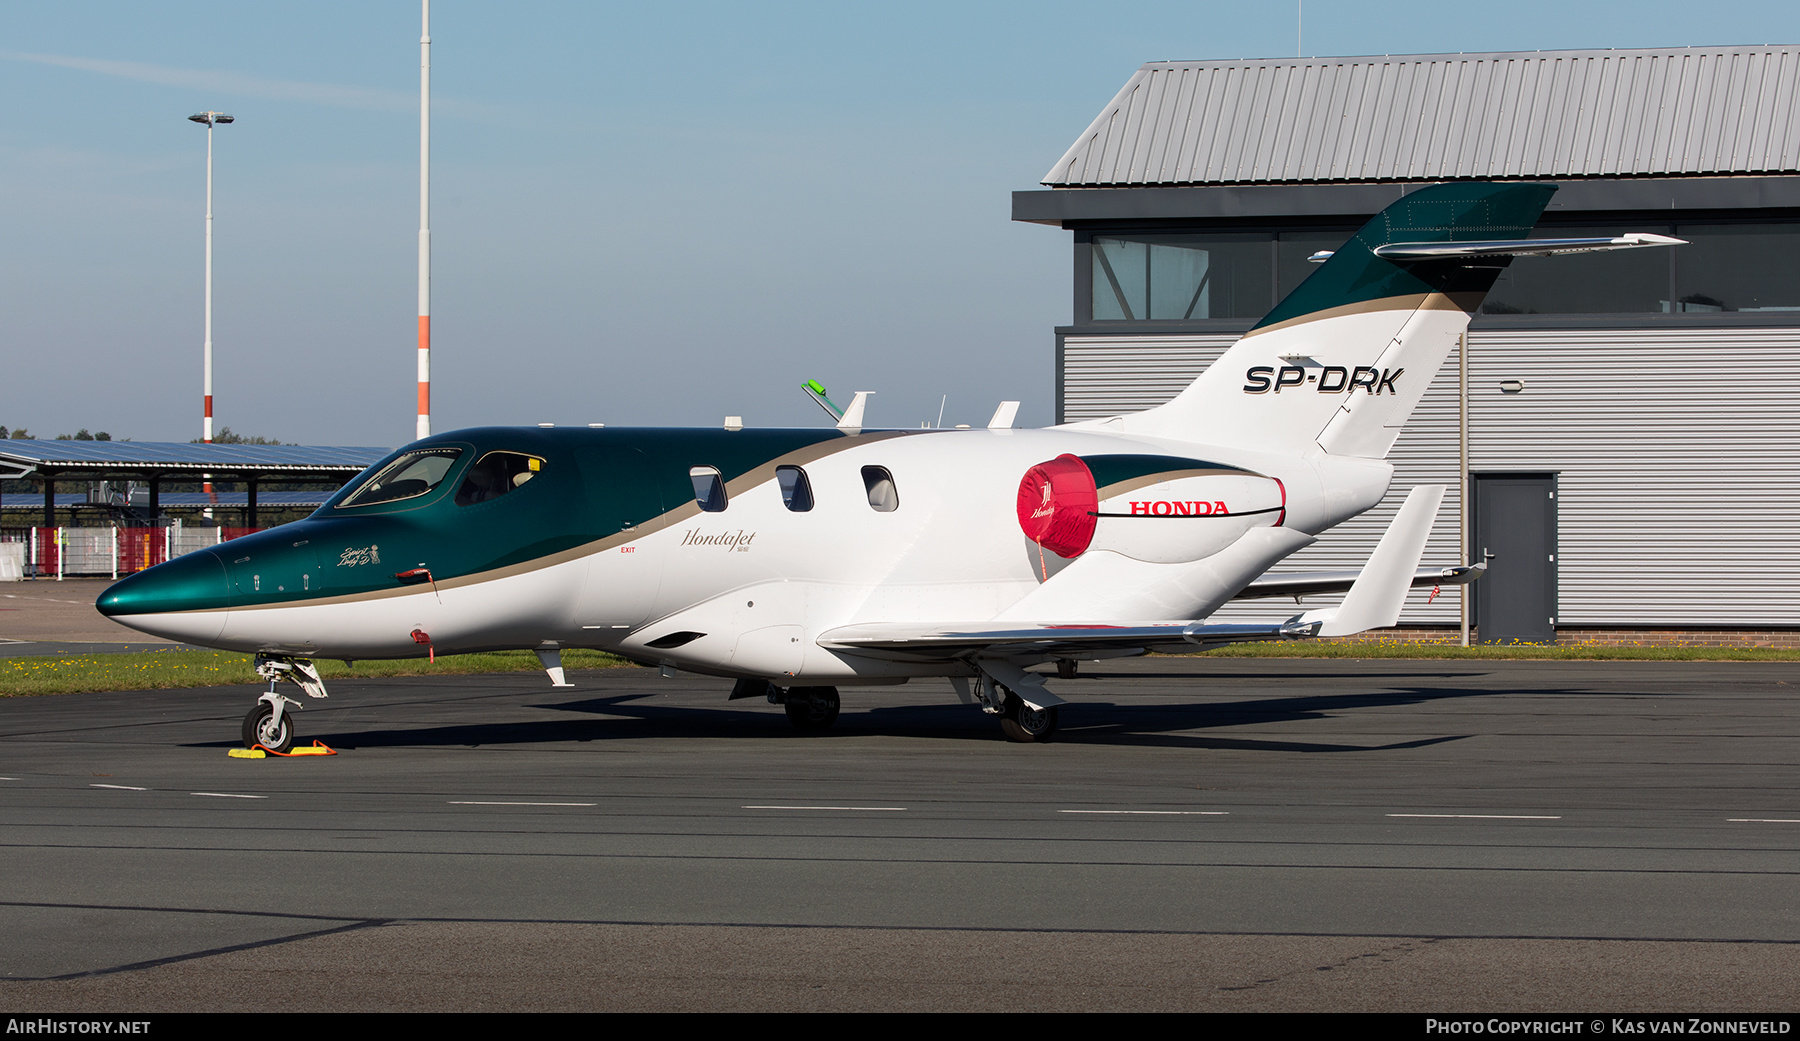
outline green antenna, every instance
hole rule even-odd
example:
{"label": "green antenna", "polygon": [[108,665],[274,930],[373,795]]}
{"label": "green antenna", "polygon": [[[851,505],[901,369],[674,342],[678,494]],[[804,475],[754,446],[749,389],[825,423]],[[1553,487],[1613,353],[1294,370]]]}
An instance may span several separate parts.
{"label": "green antenna", "polygon": [[842,419],[844,410],[831,401],[827,394],[826,388],[817,380],[810,379],[802,384],[802,389],[816,402],[825,409],[835,422]]}

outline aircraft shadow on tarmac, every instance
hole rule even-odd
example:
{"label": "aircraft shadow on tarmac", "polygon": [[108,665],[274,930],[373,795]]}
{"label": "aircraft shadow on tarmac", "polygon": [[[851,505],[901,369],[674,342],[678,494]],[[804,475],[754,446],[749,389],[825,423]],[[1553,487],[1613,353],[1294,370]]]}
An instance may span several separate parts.
{"label": "aircraft shadow on tarmac", "polygon": [[[457,724],[399,729],[349,730],[308,729],[301,740],[316,738],[338,748],[535,745],[660,738],[829,740],[878,736],[993,742],[1004,740],[991,719],[962,704],[879,706],[857,712],[852,698],[832,730],[811,736],[795,732],[780,711],[755,703],[710,708],[662,702],[659,695],[631,693],[529,706],[572,714],[569,719]],[[1310,752],[1361,752],[1413,748],[1465,739],[1469,734],[1440,735],[1384,744],[1354,744],[1203,733],[1226,728],[1323,720],[1362,709],[1399,707],[1455,699],[1526,693],[1521,690],[1404,686],[1355,693],[1150,704],[1071,699],[1055,742],[1061,744]],[[1533,695],[1575,694],[1579,691],[1532,688]]]}

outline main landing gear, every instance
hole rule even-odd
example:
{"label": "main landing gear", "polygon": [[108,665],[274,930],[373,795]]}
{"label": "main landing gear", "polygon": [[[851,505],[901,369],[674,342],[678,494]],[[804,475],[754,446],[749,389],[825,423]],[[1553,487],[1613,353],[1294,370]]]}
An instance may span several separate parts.
{"label": "main landing gear", "polygon": [[324,683],[311,659],[259,654],[255,658],[256,673],[269,682],[269,690],[262,695],[244,718],[241,735],[246,748],[261,747],[284,754],[293,746],[296,730],[291,713],[300,709],[301,703],[277,692],[278,683],[284,679],[296,684],[310,697],[323,698],[327,696]]}
{"label": "main landing gear", "polygon": [[1001,713],[1001,729],[1009,740],[1022,743],[1047,742],[1055,732],[1059,723],[1058,708],[1054,706],[1036,707],[1026,703],[1017,694],[1005,689]]}
{"label": "main landing gear", "polygon": [[783,705],[790,723],[804,734],[821,732],[831,727],[838,717],[840,709],[839,691],[834,687],[805,687],[781,688],[766,680],[745,678],[738,680],[728,700],[765,696],[770,703]]}
{"label": "main landing gear", "polygon": [[787,716],[791,724],[801,731],[807,733],[820,732],[830,727],[837,719],[840,709],[839,691],[834,687],[794,687],[786,692],[784,703]]}
{"label": "main landing gear", "polygon": [[[990,661],[984,662],[974,677],[951,679],[965,703],[978,705],[984,713],[999,717],[1002,731],[1008,740],[1024,743],[1046,743],[1057,730],[1062,700],[1044,689],[1041,678],[1025,672],[1014,664]],[[1025,690],[1030,701],[1020,695],[1014,688]],[[1008,682],[1004,682],[991,673],[1001,673]]]}

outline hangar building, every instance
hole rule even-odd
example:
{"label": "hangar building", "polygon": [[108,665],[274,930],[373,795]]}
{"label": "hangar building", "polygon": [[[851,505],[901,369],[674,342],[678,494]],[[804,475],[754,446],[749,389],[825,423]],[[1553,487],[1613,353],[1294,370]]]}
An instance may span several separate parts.
{"label": "hangar building", "polygon": [[[1146,63],[1043,177],[1044,189],[1014,193],[1012,217],[1073,232],[1073,324],[1055,329],[1059,422],[1137,411],[1167,401],[1309,273],[1308,255],[1334,248],[1385,205],[1427,183],[1475,179],[1551,181],[1561,186],[1535,235],[1553,237],[1649,232],[1689,239],[1689,246],[1514,261],[1473,320],[1467,342],[1469,495],[1460,494],[1458,356],[1452,353],[1390,457],[1397,471],[1387,502],[1284,563],[1283,569],[1358,567],[1411,486],[1429,482],[1450,486],[1425,562],[1455,562],[1466,523],[1473,558],[1493,553],[1491,570],[1470,598],[1479,640],[1800,644],[1800,112],[1800,47],[1543,52]],[[1400,624],[1454,639],[1461,615],[1454,591],[1428,605],[1414,596]],[[1251,603],[1214,617],[1235,620],[1293,613],[1293,604]]]}

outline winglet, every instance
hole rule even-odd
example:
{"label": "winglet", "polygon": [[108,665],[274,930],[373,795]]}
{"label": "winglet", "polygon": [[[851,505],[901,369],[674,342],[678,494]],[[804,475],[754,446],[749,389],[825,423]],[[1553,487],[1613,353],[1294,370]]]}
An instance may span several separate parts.
{"label": "winglet", "polygon": [[1441,484],[1414,487],[1339,607],[1333,611],[1302,615],[1299,620],[1321,619],[1320,637],[1346,636],[1396,624],[1446,489]]}

